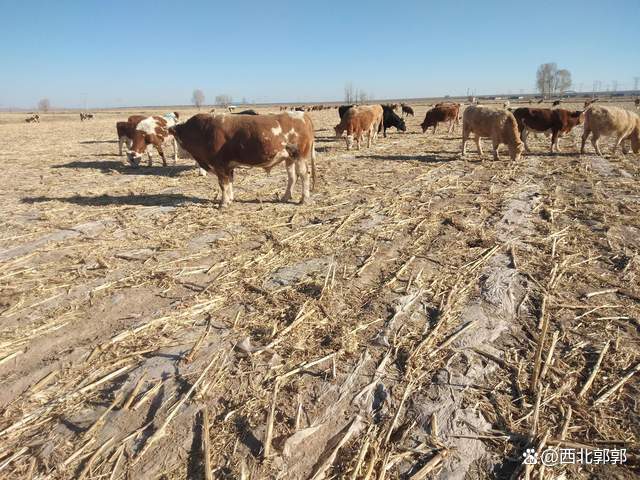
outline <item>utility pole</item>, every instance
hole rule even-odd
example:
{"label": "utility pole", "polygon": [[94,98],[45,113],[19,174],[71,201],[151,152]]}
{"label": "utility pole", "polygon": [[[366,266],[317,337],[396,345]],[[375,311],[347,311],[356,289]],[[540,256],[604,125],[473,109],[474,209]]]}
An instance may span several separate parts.
{"label": "utility pole", "polygon": [[634,78],[633,76],[634,84],[634,90],[638,91],[640,83],[640,77],[636,76]]}

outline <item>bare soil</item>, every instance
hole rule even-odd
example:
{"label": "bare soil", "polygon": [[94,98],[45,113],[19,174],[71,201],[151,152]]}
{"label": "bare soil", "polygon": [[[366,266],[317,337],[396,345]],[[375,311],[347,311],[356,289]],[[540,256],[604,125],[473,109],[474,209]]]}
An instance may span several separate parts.
{"label": "bare soil", "polygon": [[[80,122],[77,113],[44,114],[40,124],[24,124],[22,114],[0,114],[2,180],[0,226],[0,478],[167,478],[209,478],[205,458],[210,458],[211,478],[351,478],[637,478],[639,472],[640,310],[640,162],[636,154],[601,156],[578,154],[581,127],[559,141],[563,153],[549,155],[550,138],[529,136],[533,152],[513,163],[503,148],[500,161],[492,161],[488,140],[482,160],[470,141],[467,159],[460,158],[461,130],[422,133],[419,126],[428,105],[416,105],[406,133],[391,132],[368,149],[346,151],[345,141],[333,138],[337,109],[310,112],[316,127],[319,177],[311,204],[282,203],[286,171],[237,170],[233,207],[219,211],[217,179],[198,176],[193,160],[180,159],[176,165],[130,168],[117,153],[115,122],[134,112],[98,112],[94,121]],[[625,465],[522,466],[524,449],[567,448],[627,448]]]}

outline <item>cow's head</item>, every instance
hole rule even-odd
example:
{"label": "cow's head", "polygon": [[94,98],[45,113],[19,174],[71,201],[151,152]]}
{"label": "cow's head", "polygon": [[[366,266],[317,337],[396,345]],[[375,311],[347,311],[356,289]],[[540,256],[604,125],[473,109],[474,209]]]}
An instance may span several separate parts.
{"label": "cow's head", "polygon": [[334,127],[335,135],[336,138],[341,138],[342,135],[345,129],[341,123]]}
{"label": "cow's head", "polygon": [[132,143],[131,147],[127,153],[127,158],[130,164],[134,168],[138,168],[149,143],[151,143],[150,139],[148,134],[141,130],[135,130],[133,136]]}
{"label": "cow's head", "polygon": [[514,161],[519,161],[522,155],[525,150],[524,143],[521,141],[519,139],[515,145],[509,145],[509,150],[510,158]]}

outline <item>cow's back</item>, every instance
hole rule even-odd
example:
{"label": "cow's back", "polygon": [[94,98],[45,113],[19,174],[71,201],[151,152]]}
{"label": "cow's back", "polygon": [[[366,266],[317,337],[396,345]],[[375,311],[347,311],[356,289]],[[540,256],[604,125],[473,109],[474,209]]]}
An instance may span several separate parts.
{"label": "cow's back", "polygon": [[585,129],[596,131],[600,134],[605,135],[620,134],[633,131],[637,126],[639,122],[639,118],[637,114],[618,107],[592,105],[585,112]]}

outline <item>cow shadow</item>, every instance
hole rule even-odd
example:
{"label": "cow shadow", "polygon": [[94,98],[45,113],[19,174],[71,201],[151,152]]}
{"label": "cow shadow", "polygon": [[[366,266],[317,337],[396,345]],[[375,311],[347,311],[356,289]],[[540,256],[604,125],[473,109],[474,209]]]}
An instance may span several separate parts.
{"label": "cow shadow", "polygon": [[213,203],[209,200],[180,194],[147,194],[145,195],[131,195],[115,196],[111,195],[89,196],[57,197],[48,197],[44,196],[34,197],[25,197],[21,199],[21,203],[34,204],[55,201],[85,206],[94,206],[98,207],[124,205],[141,206],[179,206],[189,204],[206,204]]}
{"label": "cow shadow", "polygon": [[103,141],[97,140],[92,140],[90,141],[80,141],[79,144],[113,144],[118,143],[118,140],[101,140]]}
{"label": "cow shadow", "polygon": [[433,155],[377,155],[366,155],[367,158],[380,160],[403,161],[418,161],[422,163],[440,163],[449,162],[455,160],[455,158],[445,158],[437,157]]}
{"label": "cow shadow", "polygon": [[196,169],[195,165],[171,165],[172,160],[169,160],[169,165],[166,167],[160,165],[148,167],[149,166],[141,166],[137,169],[127,165],[120,161],[108,161],[110,160],[98,161],[91,160],[89,161],[73,161],[68,163],[51,166],[51,168],[58,169],[62,168],[81,169],[97,169],[104,173],[114,170],[123,175],[132,175],[141,176],[150,175],[170,177],[177,176],[186,171]]}

